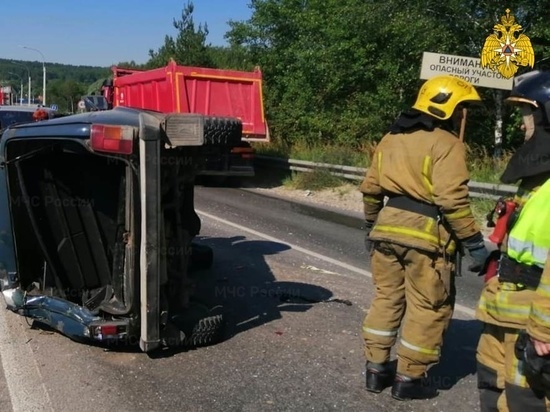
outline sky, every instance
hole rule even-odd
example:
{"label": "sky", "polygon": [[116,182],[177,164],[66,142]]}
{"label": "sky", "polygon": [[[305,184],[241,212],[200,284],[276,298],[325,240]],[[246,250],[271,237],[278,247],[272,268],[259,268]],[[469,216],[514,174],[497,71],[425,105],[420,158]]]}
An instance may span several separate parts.
{"label": "sky", "polygon": [[[180,20],[182,11],[189,0],[16,0],[7,2],[2,8],[2,37],[0,41],[0,58],[19,60],[81,65],[108,67],[116,63],[134,61],[139,64],[147,62],[149,56],[147,52],[151,49],[156,50],[163,45],[166,35],[175,36],[177,32],[172,23],[174,19]],[[228,20],[244,21],[249,19],[252,13],[248,5],[250,0],[192,0],[194,6],[193,19],[196,26],[206,23],[210,32],[206,42],[216,46],[225,44],[224,35],[229,29]]]}

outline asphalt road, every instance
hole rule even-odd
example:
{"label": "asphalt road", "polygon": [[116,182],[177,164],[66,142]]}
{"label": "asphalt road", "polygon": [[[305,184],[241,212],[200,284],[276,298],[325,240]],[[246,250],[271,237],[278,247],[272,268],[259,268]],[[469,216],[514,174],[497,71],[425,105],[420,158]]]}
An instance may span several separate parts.
{"label": "asphalt road", "polygon": [[478,410],[475,380],[475,349],[480,325],[471,316],[481,285],[481,279],[466,275],[458,281],[458,305],[447,335],[441,364],[431,370],[430,379],[442,389],[439,398],[427,401],[401,402],[393,400],[387,391],[377,396],[364,391],[364,363],[360,333],[361,322],[373,294],[367,257],[362,249],[363,233],[353,222],[353,216],[338,216],[329,211],[308,210],[301,206],[235,189],[197,188],[196,207],[202,219],[201,242],[215,248],[215,262],[212,270],[196,274],[201,290],[209,291],[209,298],[224,305],[228,322],[227,339],[218,345],[185,352],[162,352],[150,356],[131,349],[114,351],[73,342],[63,336],[28,325],[23,317],[0,310],[0,354],[4,377],[0,376],[0,411],[174,411],[446,411],[450,409],[457,412]]}
{"label": "asphalt road", "polygon": [[[361,213],[356,213],[328,207],[314,206],[284,199],[266,196],[264,191],[260,194],[250,190],[199,187],[196,196],[197,208],[215,215],[227,216],[227,220],[239,222],[244,226],[266,233],[298,246],[313,250],[327,257],[363,270],[370,270],[369,258],[364,249],[364,233],[362,229],[363,217]],[[484,280],[466,269],[471,261],[467,255],[463,259],[462,276],[456,279],[458,310],[472,317]]]}

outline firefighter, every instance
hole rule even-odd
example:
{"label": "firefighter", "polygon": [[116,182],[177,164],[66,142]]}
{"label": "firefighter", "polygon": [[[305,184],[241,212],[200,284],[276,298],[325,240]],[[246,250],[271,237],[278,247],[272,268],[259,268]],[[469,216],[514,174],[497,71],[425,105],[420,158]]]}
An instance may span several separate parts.
{"label": "firefighter", "polygon": [[477,307],[476,316],[485,324],[478,344],[476,357],[481,411],[545,411],[549,405],[541,389],[525,372],[525,363],[515,356],[514,347],[521,331],[527,329],[537,347],[550,346],[550,267],[546,269],[542,281],[541,277],[550,246],[550,149],[550,72],[534,71],[515,78],[515,85],[506,101],[519,107],[523,117],[524,143],[511,157],[501,178],[502,183],[520,183],[512,204],[515,210],[506,223],[506,229],[499,248],[498,276],[488,276]]}
{"label": "firefighter", "polygon": [[49,117],[47,111],[41,108],[40,108],[33,112],[33,117],[32,115],[33,121],[37,122],[45,120],[48,120]]}
{"label": "firefighter", "polygon": [[[367,391],[379,393],[386,387],[392,386],[392,396],[398,400],[427,399],[437,396],[437,389],[425,380],[427,370],[438,362],[444,333],[451,318],[454,302],[453,262],[452,257],[457,248],[456,241],[460,241],[474,260],[470,270],[479,270],[487,255],[483,237],[471,211],[467,184],[469,177],[465,157],[465,147],[455,133],[465,107],[481,100],[475,88],[468,82],[448,74],[432,78],[423,84],[412,108],[399,116],[378,145],[360,190],[363,194],[367,249],[371,254],[371,267],[376,293],[364,322],[362,332],[365,344]],[[389,366],[390,351],[396,342],[400,324],[402,329],[397,352],[397,375],[393,374]]]}

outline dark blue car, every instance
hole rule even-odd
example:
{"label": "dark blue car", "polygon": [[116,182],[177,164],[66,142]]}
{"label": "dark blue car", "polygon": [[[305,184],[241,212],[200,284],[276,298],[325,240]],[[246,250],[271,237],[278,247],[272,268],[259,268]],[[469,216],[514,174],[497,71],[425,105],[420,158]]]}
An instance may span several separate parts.
{"label": "dark blue car", "polygon": [[222,339],[223,317],[218,310],[198,303],[193,297],[189,279],[190,266],[199,262],[205,267],[212,262],[212,251],[194,244],[193,239],[199,233],[201,222],[194,209],[194,180],[206,147],[215,144],[237,145],[241,139],[233,121],[188,114],[168,114],[124,108],[85,113],[39,122],[22,124],[4,129],[0,142],[0,275],[1,287],[8,309],[41,322],[76,340],[136,343],[146,352],[165,346],[195,346],[211,344]]}

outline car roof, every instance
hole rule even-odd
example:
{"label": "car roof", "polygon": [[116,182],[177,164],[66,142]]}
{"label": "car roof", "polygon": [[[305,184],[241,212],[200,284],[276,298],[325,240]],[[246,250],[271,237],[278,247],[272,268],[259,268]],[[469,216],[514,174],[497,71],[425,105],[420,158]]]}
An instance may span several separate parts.
{"label": "car roof", "polygon": [[99,124],[126,125],[136,127],[140,126],[139,114],[145,112],[161,118],[165,116],[161,113],[147,110],[122,107],[117,107],[111,110],[101,111],[87,112],[36,122],[22,123],[10,126],[8,131],[8,135],[4,135],[4,140],[16,137],[64,137],[76,137],[80,136],[84,137],[89,136],[89,128],[91,124]]}
{"label": "car roof", "polygon": [[0,105],[0,111],[8,111],[29,112],[35,112],[36,110],[41,109],[45,110],[49,112],[54,112],[51,108],[45,107],[38,105],[27,106],[9,105]]}

